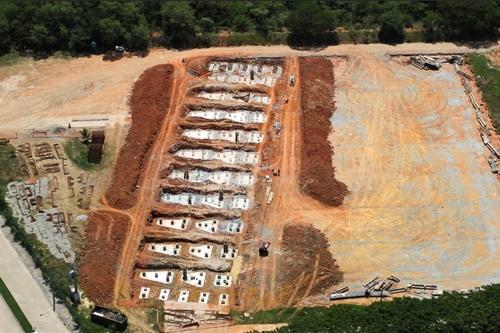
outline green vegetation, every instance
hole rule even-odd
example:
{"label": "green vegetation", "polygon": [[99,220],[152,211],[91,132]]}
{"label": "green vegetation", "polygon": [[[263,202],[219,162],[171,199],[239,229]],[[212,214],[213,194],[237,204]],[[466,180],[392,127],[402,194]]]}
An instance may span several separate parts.
{"label": "green vegetation", "polygon": [[65,153],[72,162],[81,169],[89,171],[96,169],[96,165],[92,164],[93,163],[88,162],[88,155],[89,147],[85,144],[79,140],[67,140],[63,145]]}
{"label": "green vegetation", "polygon": [[14,51],[12,51],[12,52],[1,55],[0,56],[0,67],[4,66],[8,66],[13,65],[23,60],[24,59],[18,52]]}
{"label": "green vegetation", "polygon": [[150,309],[146,310],[147,322],[151,328],[155,331],[161,332],[164,326],[164,319],[163,302],[158,302],[155,307],[154,309]]}
{"label": "green vegetation", "polygon": [[[3,167],[0,167],[0,182],[1,186],[6,186],[8,182],[16,180],[25,176],[22,172],[23,168],[22,167],[23,163],[17,156],[15,147],[9,144],[0,144],[0,165]],[[2,208],[0,205],[0,209]]]}
{"label": "green vegetation", "polygon": [[245,319],[238,314],[234,320],[246,323],[270,323],[289,322],[288,326],[279,329],[275,332],[295,332],[299,333],[306,332],[310,333],[321,332],[371,332],[375,333],[396,332],[477,332],[488,333],[500,332],[500,284],[486,286],[481,290],[464,295],[459,293],[446,293],[439,298],[427,300],[421,300],[410,298],[397,298],[392,301],[374,303],[368,306],[342,304],[329,307],[304,308],[300,310],[288,309],[281,310],[277,309],[253,314],[253,319]]}
{"label": "green vegetation", "polygon": [[[61,51],[75,55],[108,52],[119,44],[130,50],[146,50],[150,45],[180,48],[202,47],[222,45],[257,44],[282,43],[287,40],[293,45],[308,46],[331,44],[339,41],[399,43],[403,41],[416,41],[415,37],[432,42],[446,40],[473,40],[496,39],[500,23],[500,0],[494,0],[355,0],[175,0],[113,0],[91,1],[57,0],[0,0],[0,55],[15,50],[23,55],[45,56]],[[213,34],[222,36],[235,35],[234,42],[224,38],[212,38]],[[408,38],[407,34],[416,30],[422,33]],[[288,38],[276,38],[274,34],[285,34]],[[352,32],[340,38],[337,33]]]}
{"label": "green vegetation", "polygon": [[490,116],[497,133],[500,134],[500,68],[493,66],[485,55],[479,54],[471,54],[468,60],[471,64],[475,75],[478,76],[477,81],[480,89],[481,89],[484,100],[488,106]]}
{"label": "green vegetation", "polygon": [[336,35],[334,32],[336,25],[336,18],[334,12],[326,6],[321,6],[318,2],[297,1],[288,16],[286,24],[290,32],[290,36],[289,40],[292,45],[324,45],[336,43]]}
{"label": "green vegetation", "polygon": [[9,307],[22,328],[25,333],[31,333],[33,328],[29,321],[24,314],[19,306],[17,302],[7,287],[2,279],[0,277],[0,294],[3,298]]}

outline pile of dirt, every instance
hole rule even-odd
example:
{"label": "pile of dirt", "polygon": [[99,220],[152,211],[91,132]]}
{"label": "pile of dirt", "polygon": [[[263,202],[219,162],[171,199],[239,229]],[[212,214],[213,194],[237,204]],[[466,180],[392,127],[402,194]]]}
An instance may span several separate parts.
{"label": "pile of dirt", "polygon": [[299,181],[303,192],[326,205],[335,206],[341,205],[345,196],[348,192],[347,185],[335,179],[334,169],[332,162],[333,150],[328,140],[331,124],[330,119],[335,109],[333,98],[334,85],[333,66],[329,60],[321,58],[300,58],[299,62],[301,81],[301,124],[302,146]]}
{"label": "pile of dirt", "polygon": [[131,208],[136,202],[136,189],[146,162],[149,158],[150,152],[166,116],[170,103],[173,88],[172,83],[174,75],[174,69],[172,65],[159,65],[146,70],[137,81],[134,86],[130,102],[132,122],[125,144],[122,148],[117,160],[114,171],[112,181],[107,191],[106,196],[108,203],[115,208],[124,209]]}
{"label": "pile of dirt", "polygon": [[[288,300],[293,304],[308,292],[307,297],[322,292],[330,287],[341,282],[343,278],[343,274],[330,253],[328,241],[323,233],[319,230],[310,225],[298,224],[290,224],[285,226],[283,233],[283,241],[282,245],[283,255],[280,261],[279,271],[284,273],[279,275],[278,280],[281,286],[288,286],[288,292],[283,297],[289,299],[291,295],[295,294],[295,299]],[[286,306],[287,301],[283,300]]]}
{"label": "pile of dirt", "polygon": [[79,282],[87,297],[99,304],[109,304],[112,300],[117,271],[117,259],[121,254],[129,226],[129,219],[126,215],[103,211],[98,211],[91,213],[86,227],[86,240],[85,247],[78,264],[79,270]]}

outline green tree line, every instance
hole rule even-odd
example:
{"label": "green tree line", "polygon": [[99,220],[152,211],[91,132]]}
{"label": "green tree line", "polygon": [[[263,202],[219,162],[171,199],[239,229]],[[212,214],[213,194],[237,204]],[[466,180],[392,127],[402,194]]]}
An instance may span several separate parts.
{"label": "green tree line", "polygon": [[435,299],[396,298],[390,301],[375,302],[369,305],[340,304],[329,307],[318,307],[298,309],[290,308],[256,312],[249,319],[242,316],[235,317],[236,321],[243,323],[277,323],[288,322],[288,326],[273,331],[277,333],[321,333],[325,332],[362,333],[414,333],[418,332],[469,333],[495,333],[500,332],[500,284],[491,284],[483,287],[479,290],[465,294],[459,293],[446,293]]}
{"label": "green tree line", "polygon": [[483,290],[463,295],[458,293],[446,294],[436,299],[426,300],[421,300],[410,298],[398,298],[389,302],[378,302],[369,306],[341,305],[325,308],[311,308],[301,310],[300,314],[292,319],[288,328],[282,328],[277,332],[371,332],[376,333],[395,332],[407,333],[420,332],[472,332],[492,333],[500,331],[500,284],[486,286]]}
{"label": "green tree line", "polygon": [[37,0],[1,0],[0,5],[0,54],[15,50],[22,53],[49,54],[59,50],[77,54],[109,51],[119,44],[130,50],[146,50],[155,38],[160,35],[161,44],[169,47],[186,48],[211,45],[208,35],[222,32],[235,33],[253,33],[262,42],[272,42],[272,33],[287,33],[289,43],[305,46],[336,43],[337,31],[350,31],[354,34],[375,31],[379,42],[398,43],[404,40],[404,31],[419,30],[426,41],[458,40],[477,40],[496,38],[500,20],[500,0],[286,0]]}

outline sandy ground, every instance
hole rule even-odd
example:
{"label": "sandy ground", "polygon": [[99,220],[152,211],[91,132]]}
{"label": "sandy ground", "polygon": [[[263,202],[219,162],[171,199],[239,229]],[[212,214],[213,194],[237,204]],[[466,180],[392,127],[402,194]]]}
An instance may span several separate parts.
{"label": "sandy ground", "polygon": [[446,64],[440,72],[423,72],[413,67],[396,64],[385,57],[358,54],[336,66],[337,89],[336,94],[337,110],[332,119],[334,130],[331,140],[335,148],[334,164],[337,170],[337,177],[347,184],[351,193],[330,221],[321,220],[320,224],[334,244],[336,257],[345,275],[346,282],[359,282],[380,274],[393,274],[407,281],[433,283],[446,288],[467,288],[498,281],[500,274],[500,250],[496,244],[500,236],[500,184],[487,165],[487,153],[480,140],[472,108],[452,67]]}
{"label": "sandy ground", "polygon": [[[262,56],[269,55],[293,55],[304,54],[304,52],[293,50],[286,46],[276,46],[270,47],[256,46],[251,47],[200,49],[181,52],[161,49],[154,50],[145,58],[136,57],[124,58],[115,62],[104,62],[101,56],[84,57],[76,59],[49,59],[38,61],[28,60],[13,66],[0,68],[0,133],[26,129],[65,126],[73,119],[85,118],[90,119],[108,117],[112,123],[122,124],[128,113],[127,99],[134,81],[146,69],[154,65],[189,56],[224,54],[235,56],[257,54]],[[441,44],[403,44],[395,47],[381,44],[365,45],[343,45],[335,46],[316,52],[305,52],[316,54],[348,53],[358,50],[369,50],[376,53],[411,51],[416,50],[445,51],[466,49],[447,43]]]}

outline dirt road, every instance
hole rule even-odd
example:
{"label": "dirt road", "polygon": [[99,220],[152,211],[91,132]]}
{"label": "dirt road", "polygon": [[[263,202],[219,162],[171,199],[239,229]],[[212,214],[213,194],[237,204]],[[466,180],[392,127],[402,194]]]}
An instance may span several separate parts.
{"label": "dirt road", "polygon": [[[289,99],[281,108],[281,136],[272,167],[281,169],[281,176],[273,179],[274,200],[271,206],[264,205],[264,193],[255,193],[263,211],[256,215],[256,233],[248,246],[253,248],[260,239],[272,241],[271,255],[266,258],[250,257],[242,269],[249,274],[252,284],[245,285],[240,298],[243,308],[268,308],[283,304],[327,304],[326,293],[319,298],[310,298],[308,293],[317,279],[318,259],[289,287],[277,285],[283,253],[281,247],[283,229],[286,224],[310,224],[324,232],[331,244],[330,251],[339,262],[346,283],[355,289],[375,275],[393,274],[409,282],[434,283],[446,288],[465,288],[496,281],[500,273],[500,252],[495,244],[500,235],[500,229],[494,223],[500,219],[500,185],[490,172],[474,121],[474,114],[466,99],[459,80],[448,64],[439,72],[422,71],[392,61],[386,52],[450,52],[467,50],[450,44],[404,44],[395,47],[384,45],[339,45],[317,52],[296,51],[284,46],[270,47],[219,48],[179,52],[154,49],[147,58],[126,58],[113,63],[103,62],[100,56],[70,60],[52,59],[36,63],[27,62],[0,70],[0,132],[24,131],[36,127],[64,126],[75,117],[107,117],[121,130],[128,121],[127,97],[134,81],[145,69],[160,63],[173,63],[175,72],[173,100],[170,106],[168,121],[164,123],[145,166],[136,206],[124,211],[132,220],[120,263],[114,296],[116,304],[127,305],[131,267],[148,213],[151,209],[158,186],[160,168],[167,163],[164,151],[174,143],[174,130],[186,90],[185,69],[181,62],[184,57],[210,55],[253,56],[279,55],[290,57],[284,76],[299,72],[297,55],[346,55],[347,59],[334,59],[336,112],[332,118],[333,130],[330,137],[335,153],[333,160],[337,178],[348,186],[350,192],[341,207],[327,207],[303,194],[297,181],[301,155],[299,77],[295,87],[288,86],[277,92],[274,100]],[[103,200],[103,210],[114,211]]]}

